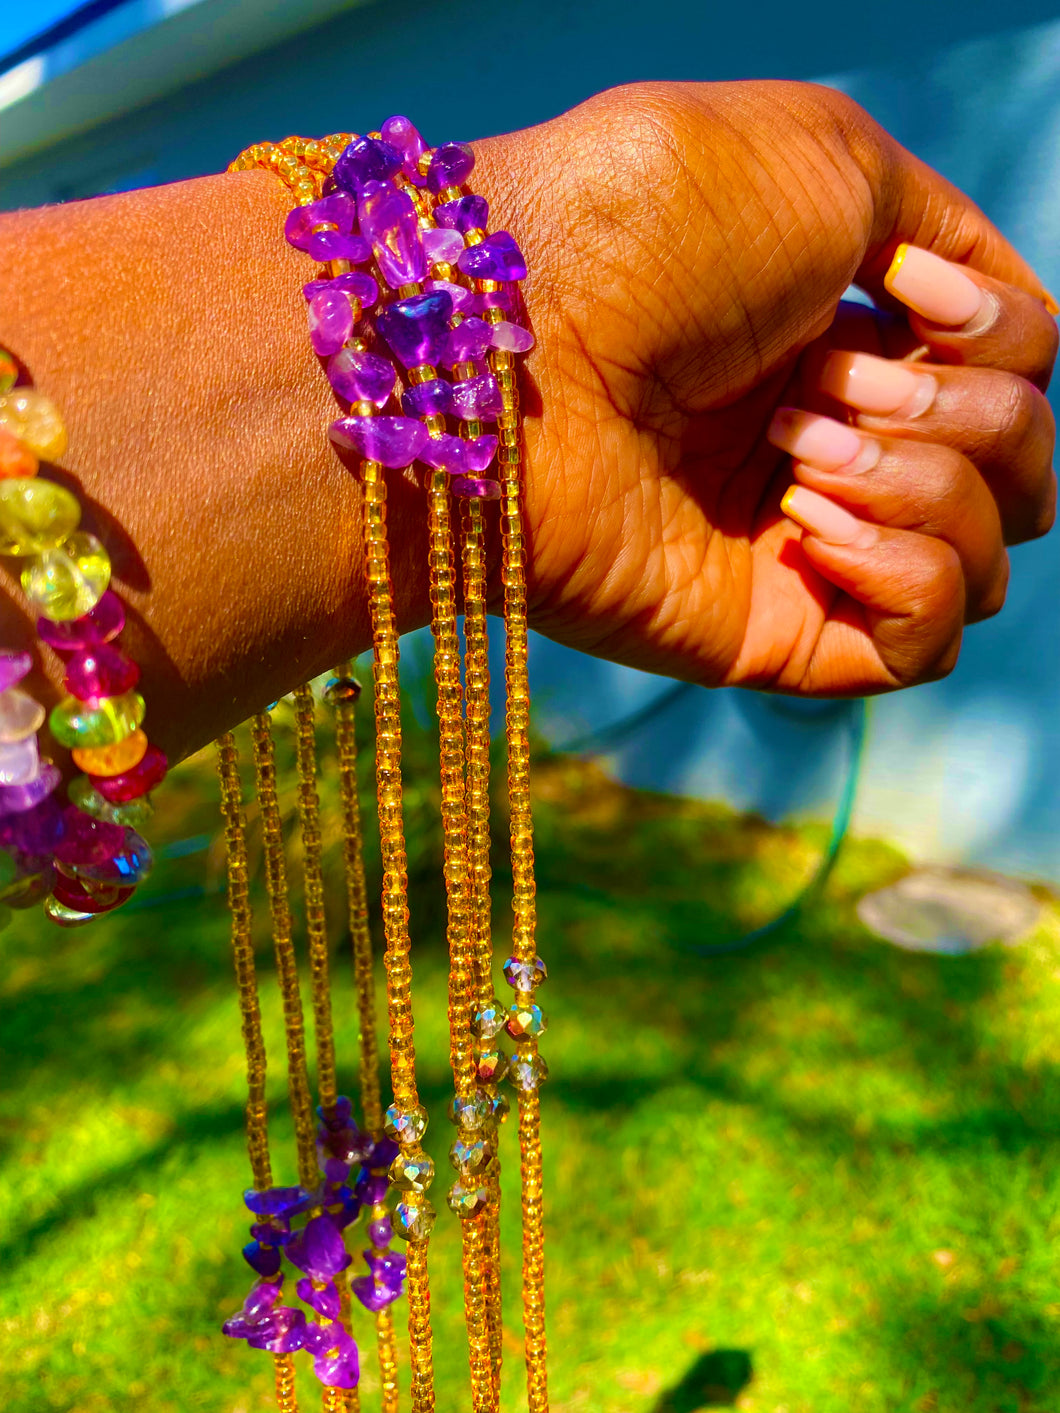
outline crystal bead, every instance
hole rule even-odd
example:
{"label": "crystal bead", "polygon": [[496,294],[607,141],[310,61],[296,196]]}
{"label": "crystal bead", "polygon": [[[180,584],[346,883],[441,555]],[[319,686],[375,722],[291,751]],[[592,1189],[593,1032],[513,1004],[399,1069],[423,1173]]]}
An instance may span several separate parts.
{"label": "crystal bead", "polygon": [[5,428],[0,428],[0,478],[31,478],[36,475],[39,468],[39,461],[35,454]]}
{"label": "crystal bead", "polygon": [[81,618],[96,605],[109,584],[111,567],[109,555],[98,539],[87,532],[77,531],[68,536],[60,546],[31,558],[22,569],[21,582],[24,593],[41,614],[54,621],[60,621]]}
{"label": "crystal bead", "polygon": [[57,462],[67,450],[67,436],[61,413],[55,403],[49,398],[33,389],[23,387],[14,389],[0,395],[0,425],[25,445],[42,461]]}
{"label": "crystal bead", "polygon": [[354,678],[332,678],[327,683],[324,690],[324,698],[329,704],[334,705],[349,702],[356,702],[360,697],[362,690],[360,683]]}
{"label": "crystal bead", "polygon": [[382,409],[393,392],[397,376],[395,368],[389,360],[379,355],[342,347],[329,361],[326,372],[329,382],[338,394],[348,402],[367,401]]}
{"label": "crystal bead", "polygon": [[145,710],[143,698],[136,692],[129,692],[120,696],[103,700],[91,705],[70,697],[63,699],[50,713],[49,726],[56,741],[65,747],[92,747],[116,744],[127,736],[141,724]]}
{"label": "crystal bead", "polygon": [[434,415],[444,416],[449,412],[452,402],[452,386],[443,379],[433,379],[409,388],[402,395],[402,409],[408,416],[421,418]]}
{"label": "crystal bead", "polygon": [[421,1148],[399,1153],[390,1166],[389,1177],[394,1186],[401,1190],[416,1193],[426,1192],[433,1182],[434,1174],[434,1162]]}
{"label": "crystal bead", "polygon": [[149,744],[146,734],[139,727],[117,744],[94,748],[74,749],[71,754],[74,764],[88,775],[95,777],[111,777],[123,774],[139,764],[146,754]]}
{"label": "crystal bead", "polygon": [[401,469],[413,463],[428,440],[427,430],[421,422],[410,418],[389,416],[377,417],[354,416],[336,420],[329,428],[329,436],[337,445],[357,452],[363,457],[393,469]]}
{"label": "crystal bead", "polygon": [[486,373],[457,383],[453,386],[453,414],[465,420],[480,420],[493,421],[504,409],[502,394],[493,373]]}
{"label": "crystal bead", "polygon": [[94,920],[95,914],[68,908],[53,896],[44,899],[43,912],[54,923],[65,928],[81,926]]}
{"label": "crystal bead", "polygon": [[526,278],[527,270],[525,260],[516,242],[508,231],[499,231],[485,237],[479,244],[465,248],[458,260],[457,264],[462,273],[472,278],[503,282],[518,281]]}
{"label": "crystal bead", "polygon": [[10,745],[34,736],[44,722],[46,711],[35,699],[17,688],[10,688],[0,693],[0,744]]}
{"label": "crystal bead", "polygon": [[506,1031],[515,1040],[523,1040],[542,1035],[547,1030],[547,1019],[540,1006],[516,1001],[509,1009]]}
{"label": "crystal bead", "polygon": [[452,301],[454,313],[469,313],[474,306],[475,298],[473,292],[463,286],[452,283],[448,281],[431,279],[424,282],[425,291],[447,293]]}
{"label": "crystal bead", "polygon": [[168,762],[164,753],[152,743],[138,765],[123,773],[112,777],[94,777],[91,782],[100,795],[111,805],[124,805],[145,795],[162,781],[168,771]]}
{"label": "crystal bead", "polygon": [[[27,837],[15,838],[9,829],[14,828],[12,820],[30,813],[51,796],[61,779],[61,773],[51,761],[41,759],[39,774],[23,784],[0,786],[0,821],[6,828],[2,842],[6,846],[9,842],[25,848],[25,852],[39,852],[29,846],[31,842]],[[35,821],[30,824],[42,823],[49,838],[40,852],[48,852],[53,841],[50,836],[52,832],[49,819]]]}
{"label": "crystal bead", "polygon": [[137,685],[140,675],[138,666],[117,648],[104,644],[76,652],[67,661],[63,687],[69,694],[85,701],[121,695]]}
{"label": "crystal bead", "polygon": [[34,555],[55,548],[75,530],[80,520],[80,507],[76,498],[64,488],[52,482],[37,478],[0,480],[0,554],[19,556]]}
{"label": "crystal bead", "polygon": [[403,157],[401,152],[389,143],[368,137],[360,137],[350,143],[336,162],[332,174],[339,189],[359,198],[370,184],[386,183],[401,169]]}
{"label": "crystal bead", "polygon": [[452,1166],[464,1176],[479,1174],[485,1171],[493,1161],[494,1153],[485,1138],[457,1139],[451,1146],[449,1155]]}
{"label": "crystal bead", "polygon": [[0,348],[0,394],[7,394],[15,385],[18,378],[18,365],[12,356],[7,350]]}
{"label": "crystal bead", "polygon": [[341,348],[352,331],[354,322],[352,306],[346,294],[340,290],[325,289],[313,297],[307,308],[307,317],[310,341],[315,352],[321,356],[333,355]]}
{"label": "crystal bead", "polygon": [[474,1131],[483,1127],[491,1117],[492,1107],[490,1098],[483,1090],[476,1090],[467,1099],[455,1095],[449,1106],[449,1117],[458,1127],[464,1130]]}
{"label": "crystal bead", "polygon": [[476,478],[464,475],[453,476],[450,486],[452,494],[460,497],[490,500],[498,500],[501,496],[501,488],[498,482],[487,478]]}
{"label": "crystal bead", "polygon": [[421,237],[426,258],[429,264],[447,263],[454,264],[465,247],[463,237],[457,231],[440,227],[423,231]]}
{"label": "crystal bead", "polygon": [[437,364],[446,346],[449,335],[448,322],[452,314],[452,299],[443,292],[432,292],[397,300],[386,308],[378,318],[378,329],[396,356],[406,368]]}
{"label": "crystal bead", "polygon": [[428,1124],[428,1116],[424,1108],[418,1105],[408,1110],[403,1110],[393,1103],[386,1111],[384,1118],[384,1128],[387,1135],[394,1140],[404,1145],[417,1144],[422,1138]]}
{"label": "crystal bead", "polygon": [[124,606],[114,592],[108,589],[93,608],[83,618],[66,621],[53,621],[47,618],[39,618],[37,625],[38,636],[56,651],[65,654],[110,642],[120,634],[125,624]]}
{"label": "crystal bead", "polygon": [[510,1059],[508,1079],[514,1089],[524,1092],[533,1092],[548,1078],[548,1066],[541,1055],[524,1055],[517,1053]]}
{"label": "crystal bead", "polygon": [[124,828],[124,842],[119,852],[103,862],[74,866],[78,876],[95,882],[126,886],[135,885],[143,881],[149,874],[154,862],[152,853],[146,842],[135,830]]}
{"label": "crystal bead", "polygon": [[514,955],[508,957],[503,965],[503,973],[507,982],[513,989],[528,992],[533,990],[547,979],[547,966],[541,957],[535,956],[530,962],[524,962]]}
{"label": "crystal bead", "polygon": [[485,1208],[490,1197],[486,1187],[458,1180],[451,1187],[447,1195],[447,1202],[450,1209],[460,1219],[465,1220],[474,1216]]}
{"label": "crystal bead", "polygon": [[471,230],[483,230],[487,227],[489,210],[487,201],[479,195],[470,194],[436,206],[433,213],[435,219],[439,226],[451,228],[463,234]]}
{"label": "crystal bead", "polygon": [[490,467],[500,439],[494,434],[483,434],[467,443],[467,462],[469,472],[480,474]]}
{"label": "crystal bead", "polygon": [[481,1039],[492,1039],[504,1029],[506,1022],[505,1008],[495,999],[490,1005],[477,1010],[474,1014],[471,1027],[474,1035]]}
{"label": "crystal bead", "polygon": [[426,178],[426,185],[431,192],[436,194],[448,187],[459,186],[466,182],[474,167],[475,159],[472,150],[464,144],[456,143],[446,143],[435,149],[432,155]]}
{"label": "crystal bead", "polygon": [[508,321],[500,321],[492,326],[492,346],[497,349],[517,353],[526,352],[533,348],[535,341],[533,334],[521,325]]}
{"label": "crystal bead", "polygon": [[418,1242],[428,1239],[436,1219],[436,1212],[432,1204],[423,1196],[416,1196],[411,1200],[406,1200],[398,1203],[392,1215],[393,1235],[405,1241]]}
{"label": "crystal bead", "polygon": [[11,650],[0,650],[0,693],[13,686],[27,675],[32,665],[32,658],[29,653]]}
{"label": "crystal bead", "polygon": [[506,1075],[508,1066],[508,1055],[500,1049],[491,1048],[479,1052],[477,1059],[477,1077],[480,1083],[492,1085],[500,1083]]}
{"label": "crystal bead", "polygon": [[35,734],[31,733],[20,741],[0,745],[0,786],[16,786],[25,784],[37,777],[40,768],[37,739]]}
{"label": "crystal bead", "polygon": [[414,204],[407,193],[382,183],[368,182],[359,200],[359,212],[362,232],[371,242],[380,272],[391,287],[397,289],[406,284],[422,282],[428,271]]}

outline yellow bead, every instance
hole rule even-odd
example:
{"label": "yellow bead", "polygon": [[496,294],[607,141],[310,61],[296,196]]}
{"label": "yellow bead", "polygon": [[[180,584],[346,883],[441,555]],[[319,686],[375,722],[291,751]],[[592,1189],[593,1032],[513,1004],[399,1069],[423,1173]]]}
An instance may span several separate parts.
{"label": "yellow bead", "polygon": [[88,775],[105,778],[121,774],[139,764],[146,753],[149,744],[146,734],[138,728],[117,744],[93,748],[74,749],[71,753],[74,764]]}
{"label": "yellow bead", "polygon": [[67,536],[59,547],[48,550],[30,559],[21,572],[22,590],[42,615],[55,621],[66,621],[82,617],[96,605],[109,584],[111,573],[111,564],[106,550],[96,537],[86,532],[77,531]]}
{"label": "yellow bead", "polygon": [[62,457],[67,447],[67,435],[60,410],[51,399],[33,389],[18,388],[0,395],[0,424],[26,445],[41,459],[55,462]]}
{"label": "yellow bead", "polygon": [[50,731],[58,743],[71,749],[107,746],[119,743],[135,731],[142,721],[145,713],[145,703],[139,693],[131,691],[117,697],[100,700],[94,704],[86,703],[68,696],[52,709],[48,719]]}
{"label": "yellow bead", "polygon": [[23,477],[0,480],[0,554],[19,556],[35,555],[56,548],[76,529],[80,519],[80,507],[76,498],[64,488],[47,480]]}

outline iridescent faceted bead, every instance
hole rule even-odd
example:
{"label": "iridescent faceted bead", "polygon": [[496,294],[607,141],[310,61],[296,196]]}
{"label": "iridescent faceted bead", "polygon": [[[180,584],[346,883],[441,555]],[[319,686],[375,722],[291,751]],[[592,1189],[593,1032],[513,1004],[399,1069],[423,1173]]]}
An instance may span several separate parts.
{"label": "iridescent faceted bead", "polygon": [[[51,796],[61,780],[61,773],[51,761],[41,759],[39,773],[27,782],[0,787],[0,820],[9,825],[14,818],[31,813]],[[29,838],[16,838],[8,832],[1,843],[13,843],[29,852],[48,852],[53,842],[50,823],[43,819],[32,823],[41,823],[48,840],[39,851],[31,846]],[[39,831],[33,830],[34,836]]]}
{"label": "iridescent faceted bead", "polygon": [[69,748],[107,746],[121,741],[142,723],[146,705],[139,693],[133,692],[89,704],[68,696],[54,708],[49,717],[49,728],[58,743]]}
{"label": "iridescent faceted bead", "polygon": [[63,687],[69,694],[83,701],[120,695],[138,685],[140,674],[138,666],[117,648],[103,644],[76,652],[67,661]]}
{"label": "iridescent faceted bead", "polygon": [[391,1182],[400,1190],[417,1193],[425,1193],[432,1183],[434,1176],[434,1162],[421,1148],[400,1152],[390,1165],[389,1174]]}
{"label": "iridescent faceted bead", "polygon": [[507,1073],[508,1065],[508,1055],[500,1049],[491,1048],[479,1052],[477,1059],[477,1077],[480,1083],[494,1085],[501,1082]]}
{"label": "iridescent faceted bead", "polygon": [[76,529],[81,513],[77,499],[66,489],[52,482],[37,478],[0,479],[0,554],[19,556],[34,555],[56,547]]}
{"label": "iridescent faceted bead", "polygon": [[67,436],[61,413],[55,403],[49,398],[33,389],[22,387],[0,394],[0,425],[24,444],[41,460],[54,462],[60,460],[67,448]]}
{"label": "iridescent faceted bead", "polygon": [[65,654],[110,642],[120,634],[125,625],[125,611],[120,599],[109,588],[90,611],[81,618],[68,621],[54,621],[43,617],[38,620],[37,627],[38,636],[56,651]]}
{"label": "iridescent faceted bead", "polygon": [[460,1219],[465,1220],[474,1216],[485,1208],[489,1199],[488,1188],[459,1180],[451,1186],[447,1195],[447,1202],[450,1209]]}
{"label": "iridescent faceted bead", "polygon": [[393,1212],[391,1218],[394,1236],[408,1242],[419,1242],[428,1238],[436,1220],[436,1212],[433,1206],[425,1197],[417,1195],[410,1200],[405,1200],[398,1203]]}
{"label": "iridescent faceted bead", "polygon": [[421,237],[426,258],[430,265],[442,263],[450,264],[455,262],[465,247],[463,238],[457,231],[440,227],[423,231]]}
{"label": "iridescent faceted bead", "polygon": [[505,1094],[500,1093],[493,1096],[492,1105],[492,1118],[494,1122],[499,1124],[505,1122],[510,1112],[510,1102]]}
{"label": "iridescent faceted bead", "polygon": [[482,1007],[475,1012],[472,1021],[471,1026],[474,1036],[483,1039],[492,1039],[504,1029],[506,1022],[506,1011],[499,1001],[495,1000],[488,1006]]}
{"label": "iridescent faceted bead", "polygon": [[338,394],[348,402],[367,401],[382,409],[393,392],[397,376],[395,368],[389,360],[379,355],[349,348],[341,348],[328,362],[326,371],[329,382]]}
{"label": "iridescent faceted bead", "polygon": [[548,1077],[548,1067],[544,1059],[539,1054],[525,1055],[517,1053],[511,1059],[507,1078],[514,1089],[524,1092],[535,1091]]}
{"label": "iridescent faceted bead", "polygon": [[31,733],[20,741],[0,745],[0,786],[22,785],[36,778],[40,768],[37,739],[35,734]]}
{"label": "iridescent faceted bead", "polygon": [[452,300],[445,292],[432,292],[408,297],[394,302],[385,309],[378,319],[378,329],[396,356],[406,368],[437,364],[445,350],[449,335],[448,322],[452,314]]}
{"label": "iridescent faceted bead", "polygon": [[463,234],[471,230],[484,230],[488,223],[488,204],[484,197],[474,194],[470,194],[435,206],[433,214],[438,225],[451,228]]}
{"label": "iridescent faceted bead", "polygon": [[0,428],[0,478],[31,478],[36,475],[39,468],[39,461],[34,453],[5,428]]}
{"label": "iridescent faceted bead", "polygon": [[309,281],[303,285],[303,293],[307,300],[311,300],[318,294],[325,290],[342,291],[352,298],[357,300],[363,310],[370,308],[377,302],[379,295],[378,283],[372,276],[360,271],[352,271],[340,274],[332,278]]}
{"label": "iridescent faceted bead", "polygon": [[457,383],[453,386],[453,414],[465,420],[481,420],[492,421],[504,410],[503,397],[493,373],[486,373]]}
{"label": "iridescent faceted bead", "polygon": [[32,657],[28,652],[11,650],[0,650],[0,692],[5,691],[26,676],[32,665]]}
{"label": "iridescent faceted bead", "polygon": [[54,621],[60,621],[81,618],[95,606],[108,586],[111,574],[111,562],[106,550],[96,537],[86,532],[76,531],[68,536],[60,546],[32,557],[22,569],[21,582],[24,593],[41,614]]}
{"label": "iridescent faceted bead", "polygon": [[402,469],[412,464],[428,440],[427,430],[419,420],[403,417],[366,417],[354,416],[336,420],[329,428],[329,436],[338,446],[357,451],[364,459],[373,460],[390,469]]}
{"label": "iridescent faceted bead", "polygon": [[343,291],[327,289],[315,295],[308,305],[307,316],[310,341],[317,355],[328,356],[338,353],[352,331],[354,322],[352,306],[348,297]]}
{"label": "iridescent faceted bead", "polygon": [[134,886],[144,880],[149,874],[153,865],[153,855],[145,840],[132,828],[124,828],[124,842],[120,850],[106,861],[84,865],[80,864],[74,865],[78,876],[99,883],[107,883],[119,886]]}
{"label": "iridescent faceted bead", "polygon": [[484,1137],[469,1139],[457,1139],[450,1147],[449,1155],[452,1166],[464,1176],[483,1173],[493,1161],[494,1154],[492,1148]]}
{"label": "iridescent faceted bead", "polygon": [[501,496],[501,488],[498,482],[487,478],[479,478],[463,475],[454,476],[450,484],[450,489],[453,495],[466,498],[474,498],[486,500],[498,500]]}
{"label": "iridescent faceted bead", "polygon": [[111,777],[94,777],[91,782],[101,796],[110,804],[123,805],[140,798],[156,787],[166,775],[169,764],[164,753],[152,743],[138,765],[119,775]]}
{"label": "iridescent faceted bead", "polygon": [[464,1130],[474,1131],[483,1127],[491,1117],[492,1107],[490,1096],[481,1090],[476,1090],[467,1099],[455,1095],[449,1106],[449,1117],[458,1127]]}
{"label": "iridescent faceted bead", "polygon": [[9,688],[0,693],[0,744],[13,744],[33,736],[40,729],[45,717],[45,709],[32,697],[17,688]]}
{"label": "iridescent faceted bead", "polygon": [[433,415],[445,416],[449,411],[452,403],[452,385],[442,379],[432,379],[409,388],[402,395],[402,409],[408,416],[421,418]]}
{"label": "iridescent faceted bead", "polygon": [[5,394],[15,386],[18,378],[18,365],[12,356],[7,350],[0,348],[0,394]]}
{"label": "iridescent faceted bead", "polygon": [[54,923],[65,928],[71,928],[84,925],[94,920],[95,914],[68,908],[53,896],[45,899],[43,907],[44,914]]}
{"label": "iridescent faceted bead", "polygon": [[516,1001],[509,1009],[506,1031],[514,1040],[523,1040],[543,1034],[547,1028],[547,1020],[540,1006]]}
{"label": "iridescent faceted bead", "polygon": [[460,475],[467,471],[467,444],[459,437],[449,434],[443,435],[429,438],[419,455],[419,459],[432,468],[445,471],[451,475]]}
{"label": "iridescent faceted bead", "polygon": [[452,283],[448,281],[431,279],[424,282],[424,287],[427,292],[438,292],[447,293],[452,300],[454,313],[469,313],[474,306],[475,296],[472,291],[463,286]]}
{"label": "iridescent faceted bead", "polygon": [[149,744],[146,734],[139,727],[121,741],[113,745],[94,748],[74,749],[71,754],[74,764],[87,775],[107,778],[122,774],[137,766],[146,754]]}
{"label": "iridescent faceted bead", "polygon": [[500,321],[492,326],[492,346],[497,349],[517,353],[526,352],[533,348],[535,341],[533,334],[527,329],[520,325],[510,321]]}
{"label": "iridescent faceted bead", "polygon": [[503,965],[503,973],[507,982],[513,989],[528,992],[533,990],[547,979],[547,966],[541,957],[535,956],[530,962],[525,962],[513,955],[507,958]]}
{"label": "iridescent faceted bead", "polygon": [[467,462],[469,472],[479,474],[488,469],[495,455],[500,439],[494,434],[483,434],[467,443]]}
{"label": "iridescent faceted bead", "polygon": [[450,331],[440,363],[444,368],[452,368],[456,363],[478,360],[490,348],[493,336],[491,326],[480,318],[472,316],[465,319]]}
{"label": "iridescent faceted bead", "polygon": [[459,186],[466,182],[474,167],[475,159],[472,150],[464,144],[456,143],[446,143],[435,149],[432,155],[426,178],[426,185],[431,192],[436,194],[448,187]]}
{"label": "iridescent faceted bead", "polygon": [[465,248],[458,260],[457,264],[462,273],[472,278],[503,282],[518,281],[526,278],[527,270],[525,259],[516,242],[508,231],[499,231],[485,237],[479,244]]}
{"label": "iridescent faceted bead", "polygon": [[325,687],[323,695],[325,700],[332,705],[357,701],[361,695],[362,691],[361,685],[355,678],[337,677],[329,680]]}
{"label": "iridescent faceted bead", "polygon": [[424,1108],[418,1105],[408,1110],[403,1110],[393,1103],[386,1111],[384,1118],[384,1129],[388,1136],[403,1145],[411,1145],[419,1142],[426,1130],[428,1123],[428,1116]]}
{"label": "iridescent faceted bead", "polygon": [[[367,137],[360,137],[350,143],[336,162],[332,174],[339,189],[354,196],[360,196],[370,184],[386,183],[402,168],[403,154],[387,142]],[[362,211],[361,218],[363,228],[364,220]]]}
{"label": "iridescent faceted bead", "polygon": [[56,862],[74,867],[106,864],[124,849],[126,831],[121,827],[90,816],[71,804],[64,813],[63,835],[55,850]]}
{"label": "iridescent faceted bead", "polygon": [[369,182],[359,200],[359,212],[362,232],[371,242],[380,272],[391,287],[397,289],[406,284],[422,281],[428,271],[415,209],[409,195],[386,184]]}

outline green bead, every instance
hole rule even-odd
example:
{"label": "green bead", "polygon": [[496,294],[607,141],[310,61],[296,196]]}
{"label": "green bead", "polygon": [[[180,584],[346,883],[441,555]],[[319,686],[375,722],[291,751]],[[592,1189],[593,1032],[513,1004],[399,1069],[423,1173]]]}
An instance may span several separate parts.
{"label": "green bead", "polygon": [[0,480],[0,554],[19,556],[35,555],[56,547],[75,531],[80,521],[80,507],[76,498],[67,490],[52,482],[35,477]]}
{"label": "green bead", "polygon": [[97,819],[102,819],[108,803],[93,785],[86,775],[80,775],[73,778],[66,789],[70,802],[83,812]]}
{"label": "green bead", "polygon": [[106,549],[95,536],[83,531],[75,531],[66,538],[61,546],[32,557],[22,570],[21,582],[24,593],[42,615],[54,621],[67,621],[84,616],[96,605],[109,584],[111,573],[111,564]]}
{"label": "green bead", "polygon": [[106,746],[119,743],[139,726],[144,717],[145,705],[142,696],[133,690],[120,696],[99,701],[94,705],[69,697],[60,702],[49,715],[49,727],[57,743],[69,748]]}
{"label": "green bead", "polygon": [[154,808],[148,796],[142,796],[123,804],[113,805],[107,802],[100,818],[110,823],[131,827],[138,830],[149,823],[153,816]]}

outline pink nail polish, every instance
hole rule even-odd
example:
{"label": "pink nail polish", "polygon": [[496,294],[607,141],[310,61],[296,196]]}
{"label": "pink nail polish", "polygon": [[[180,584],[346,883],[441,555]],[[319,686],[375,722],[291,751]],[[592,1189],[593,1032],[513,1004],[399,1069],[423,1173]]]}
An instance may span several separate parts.
{"label": "pink nail polish", "polygon": [[938,388],[936,379],[927,373],[915,372],[905,364],[867,354],[835,351],[828,355],[823,368],[820,385],[823,391],[854,408],[871,415],[898,415],[905,419],[915,418],[928,410],[935,398]]}
{"label": "pink nail polish", "polygon": [[928,251],[903,243],[898,249],[884,279],[886,290],[925,318],[937,323],[955,328],[969,323],[984,308],[986,293],[956,265]]}
{"label": "pink nail polish", "polygon": [[792,486],[781,500],[781,510],[810,534],[829,544],[859,547],[868,547],[879,537],[876,527],[862,521],[824,496],[802,486]]}
{"label": "pink nail polish", "polygon": [[799,460],[823,471],[859,471],[869,469],[878,460],[880,449],[878,444],[842,423],[827,417],[791,408],[778,408],[766,435],[770,443]]}

